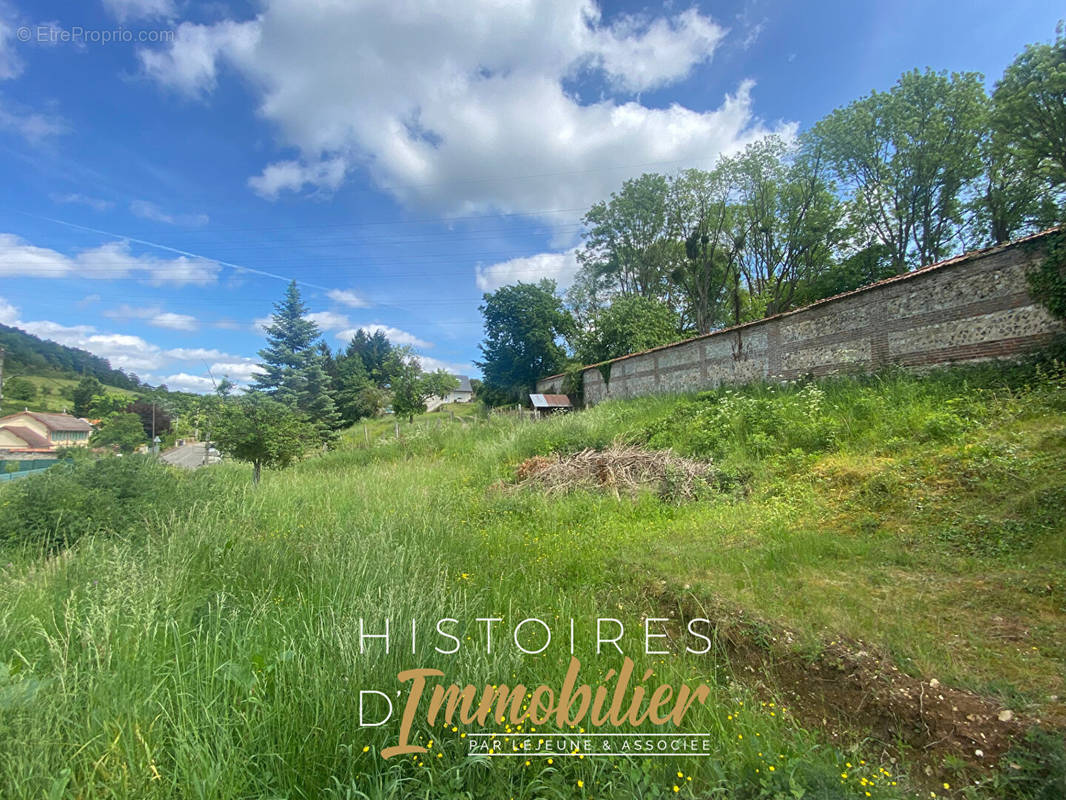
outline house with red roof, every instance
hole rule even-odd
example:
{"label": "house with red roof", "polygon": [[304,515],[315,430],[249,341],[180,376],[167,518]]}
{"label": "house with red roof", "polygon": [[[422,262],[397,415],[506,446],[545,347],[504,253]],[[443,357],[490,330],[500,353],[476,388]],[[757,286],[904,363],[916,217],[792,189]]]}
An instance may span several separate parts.
{"label": "house with red roof", "polygon": [[0,418],[0,451],[21,452],[53,452],[60,447],[77,446],[87,446],[93,429],[88,421],[66,414],[35,412],[26,410]]}

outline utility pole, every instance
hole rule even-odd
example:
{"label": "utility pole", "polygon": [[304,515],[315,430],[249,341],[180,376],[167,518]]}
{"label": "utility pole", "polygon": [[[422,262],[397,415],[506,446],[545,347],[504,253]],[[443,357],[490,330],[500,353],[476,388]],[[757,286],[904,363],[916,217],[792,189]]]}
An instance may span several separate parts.
{"label": "utility pole", "polygon": [[2,402],[3,396],[3,367],[4,363],[5,351],[3,347],[0,347],[0,402]]}

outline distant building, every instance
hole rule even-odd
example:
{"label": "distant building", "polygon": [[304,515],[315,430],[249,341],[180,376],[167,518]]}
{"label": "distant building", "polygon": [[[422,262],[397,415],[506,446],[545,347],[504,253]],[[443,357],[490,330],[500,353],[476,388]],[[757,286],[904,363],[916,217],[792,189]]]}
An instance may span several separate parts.
{"label": "distant building", "polygon": [[439,397],[432,397],[427,399],[427,411],[434,411],[442,405],[449,403],[464,403],[473,401],[473,390],[468,376],[462,375],[457,375],[459,382],[459,386],[442,399]]}
{"label": "distant building", "polygon": [[51,452],[61,447],[74,446],[88,446],[92,427],[87,421],[67,414],[32,412],[27,410],[0,418],[0,450],[16,452]]}

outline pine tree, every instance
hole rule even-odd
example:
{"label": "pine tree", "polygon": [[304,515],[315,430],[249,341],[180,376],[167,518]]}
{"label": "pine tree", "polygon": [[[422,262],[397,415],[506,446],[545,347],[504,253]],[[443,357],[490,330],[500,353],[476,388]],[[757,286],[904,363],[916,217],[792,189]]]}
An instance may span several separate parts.
{"label": "pine tree", "polygon": [[324,345],[318,342],[320,335],[317,325],[309,319],[297,285],[294,280],[287,288],[283,299],[275,305],[270,325],[266,329],[267,347],[259,351],[263,372],[255,377],[254,388],[276,400],[299,410],[308,416],[323,443],[332,444],[336,439],[340,421],[331,393],[331,382],[325,368]]}

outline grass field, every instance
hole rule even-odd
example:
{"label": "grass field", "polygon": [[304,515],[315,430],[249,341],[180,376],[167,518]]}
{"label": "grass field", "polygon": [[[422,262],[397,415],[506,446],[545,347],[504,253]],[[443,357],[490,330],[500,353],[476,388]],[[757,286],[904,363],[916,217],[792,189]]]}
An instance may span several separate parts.
{"label": "grass field", "polygon": [[[722,645],[705,656],[684,653],[643,656],[642,619],[680,616],[685,607],[743,616],[755,647],[815,665],[847,645],[878,654],[884,669],[958,690],[1052,730],[1061,724],[1066,659],[1066,541],[1060,510],[1066,497],[1066,378],[1058,367],[959,370],[918,378],[901,374],[608,403],[582,413],[535,423],[497,417],[426,415],[411,425],[382,419],[346,433],[340,449],[250,485],[250,468],[228,464],[186,476],[148,465],[133,477],[55,472],[0,489],[0,670],[0,797],[740,798],[1061,797],[1066,763],[1055,735],[1022,741],[1002,760],[989,749],[987,764],[969,754],[886,741],[857,713],[845,729],[810,717],[764,666]],[[541,656],[525,656],[507,642],[508,625],[529,616],[547,620],[560,634],[574,618],[582,676],[595,685],[622,657],[590,647],[596,617],[618,617],[629,631],[622,643],[652,684],[709,684],[711,699],[685,717],[684,731],[707,733],[708,758],[467,757],[469,727],[414,725],[427,753],[383,760],[378,751],[396,738],[396,725],[359,728],[359,688],[396,692],[399,670],[438,667],[447,681],[559,685],[570,654],[561,634]],[[719,479],[699,501],[677,502],[666,492],[553,494],[510,486],[524,459],[608,446],[618,440],[713,462]],[[113,501],[97,525],[79,513],[78,541],[68,548],[54,546],[68,522],[55,510],[70,487],[63,480],[94,486],[82,507]],[[442,616],[458,619],[459,653],[441,656],[428,643],[410,655],[409,621],[428,633]],[[401,631],[388,655],[377,640],[360,649],[360,622],[379,633],[387,616]],[[479,617],[502,617],[490,654]]]}
{"label": "grass field", "polygon": [[[79,379],[73,379],[27,375],[23,376],[36,385],[38,392],[36,399],[28,403],[5,398],[0,409],[0,415],[14,413],[28,407],[31,411],[52,412],[62,412],[65,408],[70,414],[74,402],[67,396],[78,383]],[[124,389],[104,385],[106,393],[129,396],[132,402],[136,393]]]}

